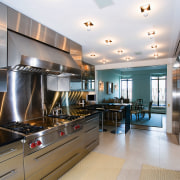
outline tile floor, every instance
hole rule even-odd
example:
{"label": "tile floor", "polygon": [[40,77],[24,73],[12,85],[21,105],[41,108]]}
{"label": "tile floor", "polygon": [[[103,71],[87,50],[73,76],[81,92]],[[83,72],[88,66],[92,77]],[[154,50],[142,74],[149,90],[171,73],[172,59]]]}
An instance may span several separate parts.
{"label": "tile floor", "polygon": [[177,145],[176,136],[168,135],[164,132],[133,129],[131,129],[126,135],[124,134],[115,135],[110,133],[109,131],[107,132],[100,133],[100,145],[93,150],[97,152],[125,159],[125,162],[121,171],[117,179],[120,180],[139,180],[141,171],[142,164],[146,164],[159,167],[164,168],[175,170],[180,170],[180,145]]}
{"label": "tile floor", "polygon": [[125,160],[125,162],[116,180],[139,180],[141,171],[142,164],[150,165],[168,169],[176,170],[180,171],[180,147],[175,136],[166,134],[166,126],[165,124],[166,116],[164,116],[163,121],[163,128],[152,128],[148,130],[132,129],[126,134],[118,134],[118,135],[110,133],[113,127],[104,127],[109,130],[106,132],[100,132],[100,142],[98,146],[92,151],[96,152],[101,153],[121,158]]}

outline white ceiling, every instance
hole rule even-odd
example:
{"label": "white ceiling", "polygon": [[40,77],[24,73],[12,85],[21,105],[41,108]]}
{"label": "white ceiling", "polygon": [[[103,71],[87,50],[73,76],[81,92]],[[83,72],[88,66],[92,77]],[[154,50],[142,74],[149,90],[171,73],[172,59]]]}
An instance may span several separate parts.
{"label": "white ceiling", "polygon": [[[133,57],[131,61],[148,60],[154,58],[153,55],[156,51],[160,54],[158,58],[168,58],[173,56],[177,40],[179,36],[180,28],[180,0],[103,0],[29,0],[0,0],[5,4],[15,9],[41,23],[71,39],[82,45],[83,49],[83,60],[91,64],[97,65],[102,63],[101,60],[106,59],[111,63],[125,62],[124,57],[129,56]],[[149,3],[150,3],[151,9],[149,16],[145,18],[140,11],[140,6]],[[93,22],[94,26],[91,31],[87,31],[83,23],[89,20]],[[147,31],[156,30],[156,36],[151,40],[147,35]],[[112,39],[112,45],[109,46],[105,45],[105,39]],[[155,43],[158,45],[157,51],[152,50],[151,45]],[[120,49],[124,49],[124,54],[120,55],[115,52]],[[88,55],[94,52],[97,56],[93,59]]]}

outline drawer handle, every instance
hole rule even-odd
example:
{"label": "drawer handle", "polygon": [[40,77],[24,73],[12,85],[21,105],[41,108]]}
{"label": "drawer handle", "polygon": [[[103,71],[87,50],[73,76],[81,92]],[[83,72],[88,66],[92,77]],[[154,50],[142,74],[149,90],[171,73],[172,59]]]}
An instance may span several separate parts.
{"label": "drawer handle", "polygon": [[58,146],[53,149],[52,149],[49,151],[35,158],[36,161],[41,160],[43,158],[48,157],[51,153],[59,148],[62,148],[64,145],[69,144],[79,138],[79,136],[74,137],[73,139],[71,139],[68,141]]}
{"label": "drawer handle", "polygon": [[87,149],[92,145],[96,143],[97,141],[98,140],[94,140],[92,141],[87,145],[84,147]]}
{"label": "drawer handle", "polygon": [[92,118],[86,121],[84,122],[87,123],[98,120],[98,118]]}
{"label": "drawer handle", "polygon": [[96,126],[95,126],[91,128],[84,132],[87,133],[97,128]]}
{"label": "drawer handle", "polygon": [[11,148],[13,149],[10,149],[1,153],[0,156],[0,157],[6,155],[7,155],[17,150],[18,149]]}
{"label": "drawer handle", "polygon": [[88,123],[94,120],[92,119],[88,120],[84,123]]}
{"label": "drawer handle", "polygon": [[9,178],[7,177],[16,173],[16,170],[14,169],[6,173],[1,176],[0,175],[0,179],[3,178]]}

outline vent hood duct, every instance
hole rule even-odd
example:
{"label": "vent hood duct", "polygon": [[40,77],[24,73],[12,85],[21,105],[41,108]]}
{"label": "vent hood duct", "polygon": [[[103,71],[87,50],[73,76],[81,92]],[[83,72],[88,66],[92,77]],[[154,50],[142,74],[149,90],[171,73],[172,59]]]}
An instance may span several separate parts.
{"label": "vent hood duct", "polygon": [[64,74],[69,76],[72,75],[81,75],[81,71],[80,68],[72,58],[70,54],[37,41],[26,37],[14,32],[10,31],[8,31],[8,67],[9,67],[13,70],[19,71],[18,70],[24,71],[35,72],[50,74],[59,75],[63,75]]}

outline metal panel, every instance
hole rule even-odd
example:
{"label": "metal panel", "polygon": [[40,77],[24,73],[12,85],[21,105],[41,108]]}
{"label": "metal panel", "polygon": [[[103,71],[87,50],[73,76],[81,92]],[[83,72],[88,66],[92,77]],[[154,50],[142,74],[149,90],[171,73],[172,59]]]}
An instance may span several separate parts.
{"label": "metal panel", "polygon": [[0,67],[6,67],[7,65],[7,7],[4,5],[0,3]]}
{"label": "metal panel", "polygon": [[9,29],[27,36],[34,39],[42,42],[57,48],[67,52],[70,52],[70,41],[69,39],[54,31],[47,27],[28,17],[18,12],[13,9],[8,7],[8,29]]}
{"label": "metal panel", "polygon": [[172,128],[173,134],[175,134],[179,142],[180,126],[180,68],[174,68],[173,71],[173,115]]}
{"label": "metal panel", "polygon": [[45,69],[46,70],[57,71],[61,73],[65,72],[70,73],[81,74],[81,72],[80,68],[72,58],[69,54],[41,43],[15,33],[10,31],[8,31],[8,66],[13,66],[13,67],[20,64],[22,65]]}
{"label": "metal panel", "polygon": [[7,92],[7,69],[0,69],[0,92]]}
{"label": "metal panel", "polygon": [[82,46],[71,40],[70,41],[70,53],[72,57],[81,68],[82,65]]}
{"label": "metal panel", "polygon": [[40,75],[36,73],[26,73],[9,71],[8,74],[8,91],[5,93],[0,93],[0,124],[4,124],[5,123],[14,121],[16,122],[20,122],[26,120],[37,118],[42,116],[42,107],[41,102],[42,104],[41,93],[41,75]]}

